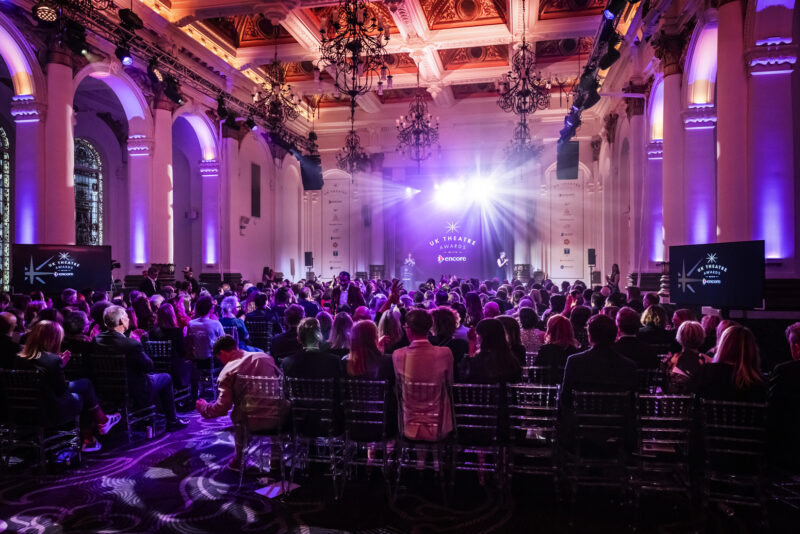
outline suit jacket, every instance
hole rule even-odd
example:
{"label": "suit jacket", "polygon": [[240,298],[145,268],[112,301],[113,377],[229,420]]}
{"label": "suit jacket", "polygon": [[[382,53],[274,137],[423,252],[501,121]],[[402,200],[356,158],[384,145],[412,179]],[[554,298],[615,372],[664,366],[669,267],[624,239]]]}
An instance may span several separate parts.
{"label": "suit jacket", "polygon": [[691,379],[690,388],[698,397],[712,400],[742,402],[766,402],[767,396],[767,389],[765,383],[758,383],[747,389],[737,389],[733,382],[734,366],[724,363],[709,363],[699,367],[697,372]]}
{"label": "suit jacket", "polygon": [[92,355],[101,354],[124,354],[128,377],[128,383],[131,395],[136,405],[145,405],[150,402],[152,387],[148,374],[153,371],[153,362],[145,352],[141,343],[137,340],[128,338],[116,331],[104,331],[96,336],[93,343]]}
{"label": "suit jacket", "polygon": [[143,281],[139,284],[138,290],[144,293],[148,298],[161,291],[160,281],[156,280],[153,280],[149,278],[145,277]]}
{"label": "suit jacket", "polygon": [[267,307],[268,308],[257,309],[245,315],[245,323],[246,325],[248,320],[263,320],[272,323],[272,330],[273,336],[282,333],[282,327],[281,322],[277,315],[274,311]]}
{"label": "suit jacket", "polygon": [[661,365],[661,361],[653,347],[642,341],[635,336],[623,336],[614,343],[613,347],[615,351],[634,362],[639,369],[656,369]]}
{"label": "suit jacket", "polygon": [[8,336],[0,335],[0,368],[11,369],[17,356],[20,351],[21,347],[18,343],[14,342],[12,338]]}
{"label": "suit jacket", "polygon": [[284,373],[287,377],[316,379],[331,378],[337,379],[340,375],[340,358],[326,352],[318,350],[305,350],[301,349],[293,354],[282,360],[281,367]]}
{"label": "suit jacket", "polygon": [[800,448],[800,359],[779,364],[773,370],[770,376],[768,392],[770,425],[770,442],[773,446],[774,453],[785,466],[795,468],[800,467],[800,460],[797,456],[797,452]]}
{"label": "suit jacket", "polygon": [[319,312],[319,308],[316,303],[311,300],[300,298],[302,299],[298,299],[298,304],[304,308],[305,313],[305,317],[309,317],[314,318]]}
{"label": "suit jacket", "polygon": [[575,347],[571,346],[564,348],[554,344],[549,343],[540,347],[539,351],[534,361],[535,366],[543,366],[557,368],[564,368],[569,357],[579,351]]}
{"label": "suit jacket", "polygon": [[295,328],[289,330],[286,332],[273,336],[271,340],[271,353],[276,362],[280,363],[285,358],[296,353],[302,349],[302,345],[297,341],[297,329]]}
{"label": "suit jacket", "polygon": [[619,354],[611,347],[604,348],[594,347],[586,351],[571,356],[567,359],[560,396],[560,409],[572,409],[572,391],[588,391],[611,392],[635,391],[637,386],[637,368],[636,363]]}
{"label": "suit jacket", "polygon": [[664,329],[658,328],[649,325],[641,328],[637,334],[637,338],[646,343],[654,347],[657,351],[661,351],[673,353],[681,351],[681,347],[675,340],[675,335],[674,331],[668,331]]}

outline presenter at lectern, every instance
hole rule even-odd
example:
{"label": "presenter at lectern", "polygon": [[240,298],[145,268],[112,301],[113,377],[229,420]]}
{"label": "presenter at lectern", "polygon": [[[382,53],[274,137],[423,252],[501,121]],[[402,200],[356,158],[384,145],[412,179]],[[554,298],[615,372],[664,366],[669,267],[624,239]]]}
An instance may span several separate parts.
{"label": "presenter at lectern", "polygon": [[504,251],[501,251],[497,260],[496,259],[497,267],[497,271],[496,276],[501,283],[507,279],[507,265],[509,261]]}

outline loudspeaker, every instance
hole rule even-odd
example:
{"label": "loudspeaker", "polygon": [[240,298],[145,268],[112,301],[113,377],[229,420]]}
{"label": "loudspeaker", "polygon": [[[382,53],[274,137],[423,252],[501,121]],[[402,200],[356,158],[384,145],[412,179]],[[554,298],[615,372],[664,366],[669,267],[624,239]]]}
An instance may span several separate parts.
{"label": "loudspeaker", "polygon": [[321,159],[319,155],[313,154],[311,155],[300,157],[302,183],[304,190],[321,190],[323,186],[323,180],[321,163]]}
{"label": "loudspeaker", "polygon": [[312,252],[308,251],[307,250],[304,254],[305,264],[306,267],[309,267],[313,266],[313,261]]}
{"label": "loudspeaker", "polygon": [[592,266],[596,265],[596,250],[593,248],[589,248],[588,251],[588,265],[592,265]]}
{"label": "loudspeaker", "polygon": [[557,152],[557,180],[576,180],[578,176],[579,148],[579,141],[568,141],[559,144]]}

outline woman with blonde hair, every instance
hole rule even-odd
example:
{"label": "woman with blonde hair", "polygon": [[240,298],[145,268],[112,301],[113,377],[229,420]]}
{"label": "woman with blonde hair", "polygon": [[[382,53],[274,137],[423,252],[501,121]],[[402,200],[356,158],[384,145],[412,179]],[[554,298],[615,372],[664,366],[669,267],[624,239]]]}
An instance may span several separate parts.
{"label": "woman with blonde hair", "polygon": [[702,365],[710,363],[711,359],[699,351],[705,339],[705,332],[701,324],[695,321],[683,321],[677,331],[677,341],[682,350],[671,358],[669,364],[670,372],[667,378],[669,393],[674,394],[686,394],[690,381],[697,373]]}
{"label": "woman with blonde hair", "polygon": [[409,343],[397,314],[392,311],[388,311],[382,314],[378,327],[378,334],[380,343],[383,348],[384,354],[391,355],[395,350],[409,345]]}
{"label": "woman with blonde hair", "polygon": [[339,357],[345,356],[350,351],[351,333],[353,322],[351,315],[346,312],[338,312],[334,318],[329,340],[330,346],[328,352]]}
{"label": "woman with blonde hair", "polygon": [[761,373],[759,349],[752,331],[742,325],[729,326],[722,334],[719,340],[716,354],[712,363],[702,366],[692,383],[692,389],[699,397],[714,400],[745,402],[765,402],[767,389]]}
{"label": "woman with blonde hair", "polygon": [[394,376],[391,358],[384,355],[378,344],[378,330],[373,321],[363,320],[355,323],[352,328],[350,352],[342,359],[344,366],[344,371],[348,376],[375,380],[388,380]]}
{"label": "woman with blonde hair", "polygon": [[555,368],[563,368],[568,357],[577,352],[580,345],[575,336],[572,324],[565,316],[558,314],[554,314],[548,319],[544,345],[540,347],[539,351],[534,363],[538,366],[547,366]]}
{"label": "woman with blonde hair", "polygon": [[65,423],[80,414],[84,452],[95,452],[102,448],[93,435],[95,429],[101,435],[105,435],[121,418],[119,414],[107,416],[99,406],[99,402],[91,383],[87,378],[67,382],[63,369],[72,357],[69,351],[59,352],[64,336],[64,331],[58,323],[50,321],[38,321],[28,335],[26,342],[15,363],[15,368],[37,370],[43,375],[43,392],[46,405],[50,406],[51,423],[57,425]]}

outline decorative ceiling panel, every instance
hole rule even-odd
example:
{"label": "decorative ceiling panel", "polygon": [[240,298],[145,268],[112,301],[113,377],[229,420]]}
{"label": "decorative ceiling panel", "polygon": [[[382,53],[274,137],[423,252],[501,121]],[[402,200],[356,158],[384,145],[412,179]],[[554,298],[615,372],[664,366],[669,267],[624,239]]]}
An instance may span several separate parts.
{"label": "decorative ceiling panel", "polygon": [[[207,19],[203,22],[228,40],[232,46],[237,47],[261,46],[275,42],[275,27],[261,14],[245,15]],[[292,36],[281,26],[277,26],[277,40],[279,44],[286,44],[295,42]]]}
{"label": "decorative ceiling panel", "polygon": [[564,60],[574,56],[587,56],[591,53],[594,42],[594,37],[581,37],[555,40],[540,41],[536,42],[536,53],[537,61],[542,62],[554,62]]}
{"label": "decorative ceiling panel", "polygon": [[482,68],[508,64],[509,58],[508,45],[491,45],[489,46],[478,46],[474,47],[440,50],[438,52],[441,60],[446,70],[455,70],[467,68]]}
{"label": "decorative ceiling panel", "polygon": [[[397,34],[399,31],[387,6],[381,2],[367,2],[367,8],[369,13],[372,18],[382,18],[384,23],[388,24],[391,34]],[[307,12],[315,22],[315,29],[318,30],[321,25],[322,18],[330,18],[332,12],[337,6],[333,5],[324,7],[312,8],[306,9]]]}
{"label": "decorative ceiling panel", "polygon": [[543,20],[563,18],[575,16],[587,16],[601,13],[606,4],[606,0],[540,0],[539,9],[539,20]]}
{"label": "decorative ceiling panel", "polygon": [[473,97],[477,97],[498,96],[493,82],[485,82],[481,83],[474,83],[455,85],[451,86],[456,99],[461,99]]}
{"label": "decorative ceiling panel", "polygon": [[433,30],[450,28],[469,27],[496,24],[507,24],[507,0],[420,0],[429,28]]}
{"label": "decorative ceiling panel", "polygon": [[407,102],[412,100],[419,90],[424,94],[425,100],[432,100],[431,96],[425,88],[420,88],[412,87],[410,88],[405,88],[388,90],[384,90],[384,94],[381,98],[381,102],[385,104],[405,101]]}

